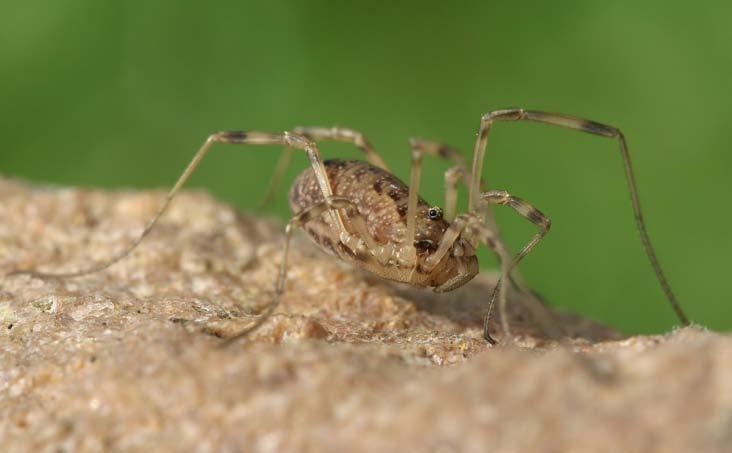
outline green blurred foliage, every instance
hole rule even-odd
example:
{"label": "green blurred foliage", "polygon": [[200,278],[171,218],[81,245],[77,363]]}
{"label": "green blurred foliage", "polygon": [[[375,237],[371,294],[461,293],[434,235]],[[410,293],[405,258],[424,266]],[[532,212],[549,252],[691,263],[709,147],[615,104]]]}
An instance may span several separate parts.
{"label": "green blurred foliage", "polygon": [[[11,176],[68,185],[145,188],[170,186],[209,132],[225,129],[285,130],[298,125],[344,125],[364,131],[403,180],[409,176],[407,137],[418,136],[444,141],[471,152],[481,114],[496,108],[517,106],[565,112],[616,125],[628,138],[647,220],[662,263],[683,305],[694,320],[715,330],[732,328],[732,315],[723,281],[732,247],[729,210],[732,119],[732,3],[707,1],[705,6],[669,1],[455,2],[328,2],[324,1],[114,2],[82,1],[1,2],[0,11],[0,129],[3,142],[0,171]],[[493,188],[506,188],[532,202],[553,218],[553,231],[522,266],[526,280],[552,303],[612,324],[628,332],[660,332],[676,323],[643,253],[634,224],[617,144],[610,140],[537,124],[499,123],[491,137],[485,175]],[[218,146],[193,177],[190,186],[204,187],[245,210],[256,208],[281,148]],[[421,194],[431,201],[442,200],[444,162],[427,160]],[[512,247],[519,247],[534,231],[511,212],[498,212],[501,228]],[[358,157],[358,152],[344,144],[323,144],[323,155]],[[272,211],[282,219],[288,215],[284,186]],[[300,155],[287,173],[290,180],[308,163]],[[486,252],[481,262],[486,269],[496,264]]]}

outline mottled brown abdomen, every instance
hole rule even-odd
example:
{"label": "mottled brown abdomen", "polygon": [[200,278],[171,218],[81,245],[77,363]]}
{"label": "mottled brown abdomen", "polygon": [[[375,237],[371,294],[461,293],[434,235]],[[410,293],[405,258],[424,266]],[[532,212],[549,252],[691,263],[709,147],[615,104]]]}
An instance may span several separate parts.
{"label": "mottled brown abdomen", "polygon": [[[409,189],[407,185],[389,172],[363,161],[351,160],[326,160],[324,165],[334,196],[347,198],[354,203],[365,220],[370,233],[379,244],[390,243],[396,245],[402,245],[405,239]],[[307,207],[324,200],[323,196],[312,168],[308,168],[296,179],[289,193],[289,203],[294,214]],[[431,219],[426,215],[430,207],[422,198],[418,198],[416,232],[415,242],[419,242],[429,248],[438,244],[449,224],[441,219]],[[318,236],[322,235],[322,229],[317,229],[317,225],[305,226],[305,230],[321,245],[327,246]],[[325,214],[320,221],[329,224],[329,217]]]}

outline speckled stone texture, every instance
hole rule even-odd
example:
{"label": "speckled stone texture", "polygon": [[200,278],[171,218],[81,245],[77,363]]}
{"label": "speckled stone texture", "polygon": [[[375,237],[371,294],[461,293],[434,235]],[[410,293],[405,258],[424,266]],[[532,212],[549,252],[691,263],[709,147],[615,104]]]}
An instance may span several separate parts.
{"label": "speckled stone texture", "polygon": [[58,280],[6,275],[16,267],[68,272],[114,255],[134,239],[160,202],[163,192],[114,192],[38,186],[0,178],[0,444],[3,451],[284,451],[667,452],[732,451],[732,338],[691,327],[664,336],[620,338],[612,330],[573,315],[561,315],[563,326],[576,337],[571,343],[597,366],[611,371],[612,380],[594,378],[579,358],[542,337],[516,294],[511,296],[511,318],[519,345],[489,347],[481,338],[481,319],[494,279],[484,274],[457,292],[439,295],[388,284],[321,253],[303,236],[294,242],[286,296],[273,317],[248,339],[222,348],[222,339],[246,327],[270,300],[283,245],[282,224],[244,215],[200,192],[182,193],[150,237],[127,259],[103,272],[81,278]]}

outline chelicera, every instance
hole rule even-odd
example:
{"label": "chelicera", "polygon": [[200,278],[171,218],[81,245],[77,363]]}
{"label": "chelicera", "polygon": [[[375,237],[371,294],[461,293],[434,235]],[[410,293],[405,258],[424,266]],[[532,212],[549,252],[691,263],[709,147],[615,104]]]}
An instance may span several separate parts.
{"label": "chelicera", "polygon": [[[300,127],[287,132],[233,131],[217,132],[208,137],[179,178],[154,216],[147,224],[143,232],[126,250],[109,260],[78,272],[54,274],[20,271],[40,277],[74,277],[101,271],[127,256],[147,236],[186,181],[215,143],[258,145],[285,145],[289,147],[277,167],[272,188],[280,180],[292,150],[302,150],[307,156],[311,165],[294,182],[289,193],[289,202],[294,215],[287,224],[283,256],[275,287],[275,297],[256,322],[236,337],[242,337],[259,327],[278,306],[285,288],[288,252],[293,231],[300,227],[325,251],[387,279],[440,292],[453,290],[470,281],[479,271],[476,248],[483,244],[499,256],[501,264],[501,278],[496,290],[504,333],[508,333],[505,287],[513,268],[530,252],[550,229],[550,219],[531,204],[504,190],[486,190],[481,177],[488,136],[495,121],[529,121],[559,126],[618,140],[637,226],[644,249],[669,302],[683,325],[688,325],[689,321],[676,299],[659,264],[645,227],[625,138],[618,128],[568,115],[521,109],[494,110],[482,116],[474,149],[472,166],[469,170],[461,153],[451,147],[422,139],[410,139],[411,171],[409,186],[392,174],[383,160],[361,132],[344,128]],[[492,223],[491,208],[494,204],[507,206],[537,227],[538,231],[514,257],[510,255]],[[423,155],[449,159],[453,164],[445,174],[446,189],[444,209],[429,204],[418,195]],[[316,142],[332,140],[352,143],[362,151],[367,161],[349,160],[322,160]],[[457,214],[457,186],[461,183],[468,185],[468,212]],[[484,338],[492,343],[486,315]]]}

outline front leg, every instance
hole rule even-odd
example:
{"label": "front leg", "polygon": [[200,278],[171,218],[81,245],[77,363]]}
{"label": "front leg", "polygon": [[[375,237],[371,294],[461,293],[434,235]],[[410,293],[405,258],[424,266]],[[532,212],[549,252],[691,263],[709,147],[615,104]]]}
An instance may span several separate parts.
{"label": "front leg", "polygon": [[638,193],[625,137],[618,128],[593,121],[559,113],[529,110],[517,108],[492,111],[482,116],[474,151],[471,183],[469,195],[469,205],[471,210],[480,208],[480,183],[489,132],[494,122],[499,121],[530,121],[563,127],[587,133],[617,140],[624,167],[627,184],[631,199],[636,224],[644,250],[668,301],[683,326],[689,325],[689,320],[676,298],[663,272],[648,234],[643,217]]}

